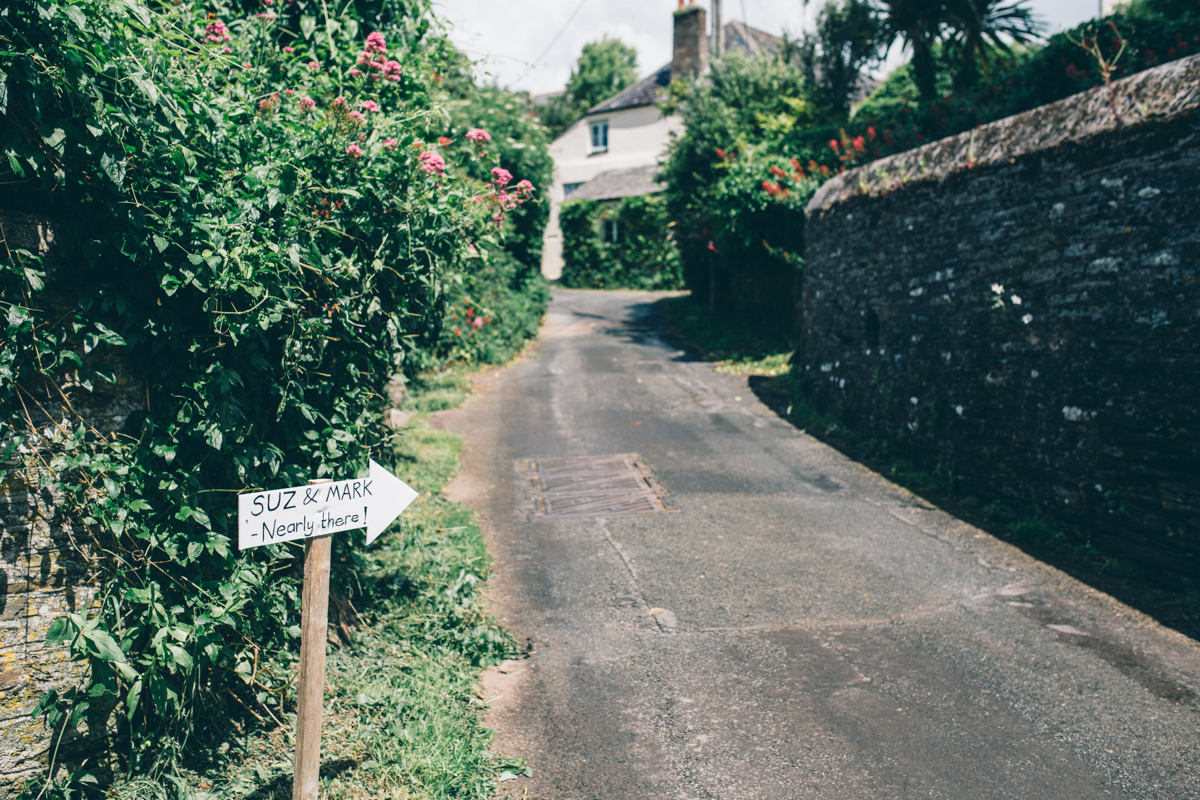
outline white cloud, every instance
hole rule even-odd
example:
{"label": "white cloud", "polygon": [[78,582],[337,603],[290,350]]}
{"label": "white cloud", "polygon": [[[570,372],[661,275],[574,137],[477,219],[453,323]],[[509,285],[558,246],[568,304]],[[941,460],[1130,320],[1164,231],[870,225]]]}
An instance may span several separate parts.
{"label": "white cloud", "polygon": [[[517,89],[538,93],[561,90],[584,44],[610,35],[638,49],[639,72],[644,76],[671,59],[673,0],[435,0],[435,11],[451,25],[451,40],[478,63],[480,77]],[[799,0],[724,0],[723,12],[726,19],[745,19],[749,25],[778,35],[784,31],[796,34],[810,26],[821,0],[814,0],[806,6]],[[1030,6],[1047,24],[1051,34],[1098,14],[1098,0],[1034,0]],[[893,48],[887,68],[904,61],[897,47]],[[577,7],[579,12],[565,25]],[[558,40],[547,49],[557,34]]]}

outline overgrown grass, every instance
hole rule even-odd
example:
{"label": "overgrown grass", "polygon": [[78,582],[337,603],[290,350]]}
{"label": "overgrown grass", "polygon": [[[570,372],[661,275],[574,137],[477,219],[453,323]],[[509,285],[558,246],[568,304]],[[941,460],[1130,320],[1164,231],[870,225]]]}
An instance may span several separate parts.
{"label": "overgrown grass", "polygon": [[716,363],[716,371],[751,375],[751,387],[764,402],[793,424],[896,483],[915,492],[949,512],[1013,544],[1085,582],[1111,594],[1192,637],[1200,638],[1200,592],[1180,593],[1163,586],[1155,574],[1096,548],[1085,530],[1056,516],[1053,509],[998,496],[989,486],[967,482],[950,464],[942,463],[908,444],[903,438],[881,436],[848,426],[837,414],[810,405],[794,375],[785,367],[792,354],[790,344],[752,325],[713,317],[705,306],[682,296],[666,303],[667,321],[674,333]]}
{"label": "overgrown grass", "polygon": [[[428,427],[427,414],[463,403],[470,391],[470,375],[464,368],[425,375],[411,382],[401,407],[413,415],[394,441],[394,472],[421,494],[394,526],[370,548],[358,552],[351,582],[354,609],[331,612],[331,639],[335,638],[337,620],[348,623],[348,641],[329,645],[322,744],[321,797],[333,800],[484,800],[492,795],[498,776],[508,777],[521,771],[521,763],[497,758],[489,751],[493,733],[480,725],[484,704],[476,690],[483,669],[518,653],[514,641],[485,610],[480,591],[489,571],[489,557],[471,511],[440,494],[455,472],[463,441],[455,434]],[[208,767],[161,781],[141,780],[116,787],[112,797],[206,800],[241,798],[280,800],[291,797],[294,707],[273,710],[282,726],[266,719],[236,742],[221,746]]]}

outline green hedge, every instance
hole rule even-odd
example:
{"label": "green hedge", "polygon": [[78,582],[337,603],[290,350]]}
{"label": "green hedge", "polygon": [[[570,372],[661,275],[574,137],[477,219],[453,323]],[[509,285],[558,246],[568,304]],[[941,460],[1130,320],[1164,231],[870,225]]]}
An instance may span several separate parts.
{"label": "green hedge", "polygon": [[[563,235],[564,266],[561,281],[563,285],[572,288],[669,290],[682,288],[683,283],[679,255],[671,230],[665,199],[660,195],[627,197],[617,202],[605,203],[588,200],[564,203],[560,210],[560,225]],[[619,232],[617,242],[604,242],[602,238],[604,221],[615,221]]]}
{"label": "green hedge", "polygon": [[[336,7],[305,0],[260,6],[91,0],[61,6],[14,0],[0,18],[1,203],[55,219],[57,253],[53,265],[22,249],[0,253],[0,296],[7,326],[0,350],[0,448],[43,474],[65,527],[102,585],[97,606],[57,620],[49,635],[89,667],[80,685],[47,695],[38,709],[57,733],[83,723],[114,726],[120,746],[103,763],[75,761],[62,792],[100,792],[114,769],[159,775],[197,745],[288,701],[298,618],[296,546],[274,545],[239,553],[235,546],[237,492],[360,474],[370,458],[387,459],[393,434],[381,423],[390,377],[453,362],[503,359],[531,332],[545,305],[545,285],[502,246],[512,215],[537,189],[507,180],[496,157],[519,147],[449,127],[447,78],[462,74],[463,61],[437,30],[425,0],[364,0]],[[116,359],[144,384],[146,406],[114,430],[94,428],[74,410],[116,377],[108,365]],[[335,537],[335,592],[352,598],[361,534]],[[448,337],[445,315],[467,301],[488,320],[467,337]]]}
{"label": "green hedge", "polygon": [[778,181],[772,170],[790,175],[795,169],[781,153],[781,139],[808,110],[803,95],[803,75],[798,67],[770,58],[746,59],[732,54],[713,65],[708,81],[673,84],[673,106],[683,118],[686,133],[672,141],[664,171],[667,187],[665,194],[683,264],[684,280],[693,297],[719,315],[758,320],[779,335],[790,337],[794,334],[803,243],[804,205],[820,181],[809,178],[772,194],[764,190],[764,181]]}

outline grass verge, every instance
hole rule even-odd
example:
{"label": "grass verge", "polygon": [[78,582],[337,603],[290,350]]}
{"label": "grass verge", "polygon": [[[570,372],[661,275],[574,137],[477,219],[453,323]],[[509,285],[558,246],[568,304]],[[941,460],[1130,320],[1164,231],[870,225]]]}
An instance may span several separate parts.
{"label": "grass verge", "polygon": [[[342,586],[343,600],[331,600],[331,631],[339,620],[350,628],[338,647],[331,643],[327,659],[320,797],[332,800],[487,800],[498,781],[521,773],[521,763],[496,757],[490,750],[493,733],[480,725],[484,703],[477,693],[482,670],[518,653],[513,639],[486,611],[480,592],[489,572],[489,556],[470,510],[441,496],[442,489],[455,473],[462,440],[455,434],[429,427],[427,414],[461,404],[471,391],[469,370],[457,369],[429,375],[411,384],[401,409],[411,415],[405,429],[394,438],[394,472],[421,495],[372,548],[353,550],[347,570],[333,582]],[[281,725],[267,720],[217,748],[208,764],[163,780],[140,779],[114,788],[111,797],[204,800],[247,798],[282,800],[291,796],[294,708],[275,711]]]}
{"label": "grass verge", "polygon": [[817,409],[808,402],[788,366],[793,344],[754,325],[712,317],[707,308],[685,296],[666,301],[665,318],[673,334],[715,363],[715,371],[751,375],[750,386],[761,399],[791,423],[898,484],[917,493],[956,516],[1148,614],[1191,637],[1200,639],[1200,592],[1181,593],[1161,585],[1158,576],[1127,561],[1123,561],[1093,546],[1086,531],[1056,516],[1051,509],[999,497],[986,486],[968,483],[949,465],[937,462],[900,440],[869,434],[846,426],[836,415]]}

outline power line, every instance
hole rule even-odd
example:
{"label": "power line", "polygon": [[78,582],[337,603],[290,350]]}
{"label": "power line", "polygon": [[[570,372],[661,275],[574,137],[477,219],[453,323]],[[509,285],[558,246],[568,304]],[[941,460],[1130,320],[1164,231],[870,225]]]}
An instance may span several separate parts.
{"label": "power line", "polygon": [[587,0],[581,0],[562,27],[549,43],[544,50],[532,63],[535,66],[547,55],[560,38],[583,7],[587,2]]}

